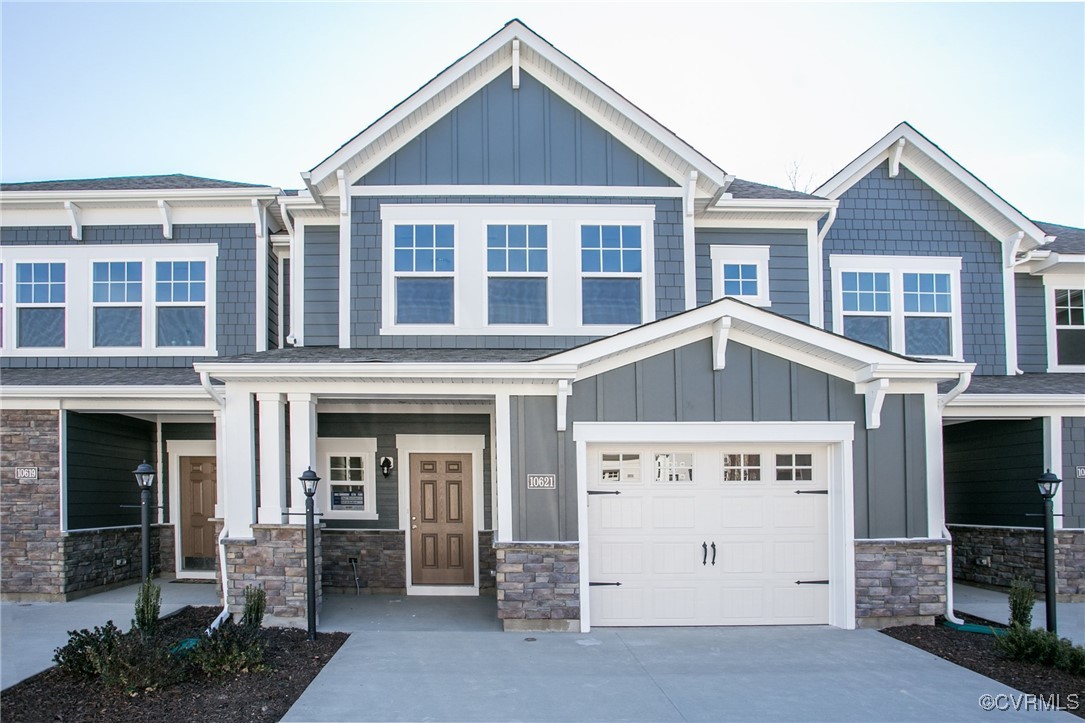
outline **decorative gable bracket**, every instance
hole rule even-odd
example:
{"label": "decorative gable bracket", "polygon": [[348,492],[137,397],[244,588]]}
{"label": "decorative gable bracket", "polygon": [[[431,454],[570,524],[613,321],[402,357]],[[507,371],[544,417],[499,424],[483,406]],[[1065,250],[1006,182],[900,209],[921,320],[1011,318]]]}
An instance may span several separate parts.
{"label": "decorative gable bracket", "polygon": [[78,241],[82,241],[82,211],[79,205],[67,200],[64,204],[65,209],[69,214],[70,218],[71,232],[72,239]]}
{"label": "decorative gable bracket", "polygon": [[880,416],[886,394],[890,383],[888,379],[882,378],[856,384],[856,393],[863,393],[865,397],[866,429],[878,429],[880,425]]}
{"label": "decorative gable bracket", "polygon": [[713,323],[712,332],[713,360],[713,369],[717,371],[724,369],[726,362],[726,349],[732,324],[732,317],[721,317]]}
{"label": "decorative gable bracket", "polygon": [[572,393],[572,382],[568,379],[559,379],[557,383],[556,404],[556,412],[557,418],[556,427],[556,431],[561,432],[565,432],[567,428],[567,408],[568,400]]}

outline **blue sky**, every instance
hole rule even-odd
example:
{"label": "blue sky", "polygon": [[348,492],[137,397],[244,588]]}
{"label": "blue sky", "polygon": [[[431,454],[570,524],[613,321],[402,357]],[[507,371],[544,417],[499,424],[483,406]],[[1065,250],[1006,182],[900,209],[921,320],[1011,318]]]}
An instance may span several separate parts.
{"label": "blue sky", "polygon": [[1085,3],[850,4],[633,3],[94,3],[2,2],[2,179],[14,181],[180,172],[297,188],[299,175],[515,16],[728,171],[742,178],[785,186],[793,162],[812,189],[903,120],[910,122],[1014,205],[1034,219],[1085,226]]}

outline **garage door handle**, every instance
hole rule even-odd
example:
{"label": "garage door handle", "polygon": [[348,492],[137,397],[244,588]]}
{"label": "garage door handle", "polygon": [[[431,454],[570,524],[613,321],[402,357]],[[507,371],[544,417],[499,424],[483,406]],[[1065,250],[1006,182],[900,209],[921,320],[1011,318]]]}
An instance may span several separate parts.
{"label": "garage door handle", "polygon": [[706,542],[703,542],[702,545],[703,550],[703,554],[702,565],[707,565],[708,546]]}
{"label": "garage door handle", "polygon": [[715,541],[711,545],[712,553],[712,557],[711,564],[714,566],[716,563],[716,557],[717,551]]}

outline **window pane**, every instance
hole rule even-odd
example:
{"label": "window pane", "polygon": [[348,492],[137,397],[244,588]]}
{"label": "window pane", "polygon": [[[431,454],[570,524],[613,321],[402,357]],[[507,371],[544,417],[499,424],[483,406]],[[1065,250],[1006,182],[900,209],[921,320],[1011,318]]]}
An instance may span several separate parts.
{"label": "window pane", "polygon": [[619,324],[628,325],[641,323],[641,279],[599,278],[583,279],[582,289],[583,323],[587,325],[592,324]]}
{"label": "window pane", "polygon": [[18,312],[17,346],[28,348],[50,348],[63,347],[65,343],[65,310],[61,308],[20,308]]}
{"label": "window pane", "polygon": [[142,338],[141,331],[141,309],[137,307],[96,307],[94,311],[94,346],[99,347],[137,347],[141,345]]}
{"label": "window pane", "polygon": [[547,280],[543,278],[491,278],[488,282],[488,320],[490,324],[546,324],[548,320],[547,315]]}
{"label": "window pane", "polygon": [[454,322],[454,307],[453,302],[454,280],[449,278],[401,278],[396,280],[396,322],[403,324],[450,324]]}
{"label": "window pane", "polygon": [[871,316],[867,317],[859,316],[844,316],[844,336],[862,342],[874,345],[885,349],[889,349],[889,317]]}
{"label": "window pane", "polygon": [[947,356],[951,354],[950,335],[950,319],[946,317],[905,317],[905,353],[909,355],[934,356]]}
{"label": "window pane", "polygon": [[200,347],[205,345],[205,319],[203,307],[160,307],[157,311],[157,345],[161,347]]}
{"label": "window pane", "polygon": [[1057,353],[1057,360],[1059,365],[1085,365],[1085,329],[1077,328],[1073,329],[1060,329],[1056,331]]}

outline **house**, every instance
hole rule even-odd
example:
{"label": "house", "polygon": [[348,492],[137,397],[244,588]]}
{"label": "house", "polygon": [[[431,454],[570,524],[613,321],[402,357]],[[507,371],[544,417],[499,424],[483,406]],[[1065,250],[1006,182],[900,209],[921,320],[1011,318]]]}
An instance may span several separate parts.
{"label": "house", "polygon": [[1070,473],[1085,462],[1082,299],[1085,231],[1030,221],[907,123],[896,128],[811,195],[770,187],[731,176],[525,26],[512,21],[303,175],[304,191],[176,176],[7,184],[0,189],[2,310],[0,549],[4,598],[65,598],[139,576],[139,533],[131,471],[144,458],[158,468],[153,553],[157,570],[183,578],[218,579],[229,607],[238,611],[246,584],[263,586],[272,618],[300,621],[305,610],[301,472],[317,472],[319,589],[431,595],[493,595],[506,630],[582,630],[609,625],[827,624],[845,628],[931,621],[949,605],[951,574],[1000,585],[1027,568],[1038,539],[1034,479],[1048,466],[1060,472],[1060,592],[1085,596],[1085,483]]}

